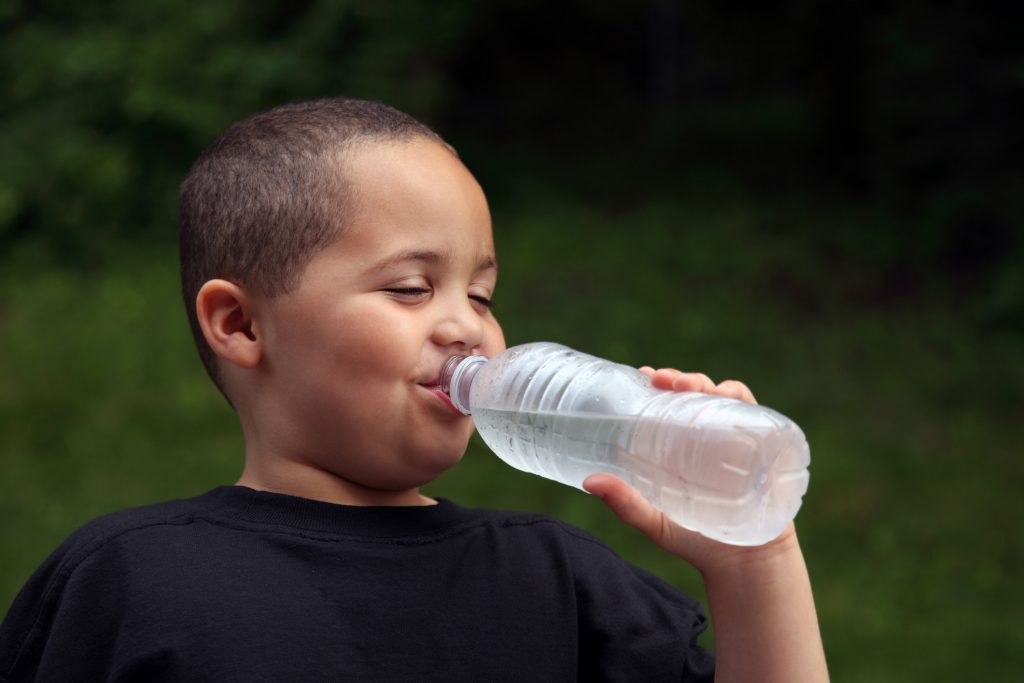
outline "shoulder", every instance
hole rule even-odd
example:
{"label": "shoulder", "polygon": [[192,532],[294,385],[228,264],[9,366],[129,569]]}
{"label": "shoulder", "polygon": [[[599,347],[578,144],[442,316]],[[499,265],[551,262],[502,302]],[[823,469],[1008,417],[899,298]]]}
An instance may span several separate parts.
{"label": "shoulder", "polygon": [[193,498],[156,503],[109,512],[87,522],[78,528],[65,540],[64,545],[76,548],[97,544],[135,530],[153,526],[184,524],[191,520],[197,509]]}
{"label": "shoulder", "polygon": [[68,536],[54,552],[49,561],[57,561],[63,572],[67,572],[113,543],[126,542],[142,537],[147,530],[157,530],[167,527],[179,527],[192,523],[201,509],[194,498],[164,502],[125,509],[105,514],[84,524]]}
{"label": "shoulder", "polygon": [[99,572],[118,571],[119,562],[133,557],[132,547],[141,544],[146,545],[148,537],[159,536],[162,529],[180,528],[193,523],[203,506],[201,502],[204,496],[191,499],[177,500],[125,509],[105,514],[85,523],[74,531],[45,559],[30,579],[26,588],[34,588],[43,596],[54,596],[60,593],[74,575],[85,573],[93,577]]}
{"label": "shoulder", "polygon": [[586,580],[590,577],[626,576],[631,580],[649,581],[661,585],[662,581],[620,556],[617,551],[591,532],[546,514],[481,508],[467,510],[468,515],[474,517],[483,528],[492,530],[495,535],[525,552],[529,550],[561,557],[579,579]]}
{"label": "shoulder", "polygon": [[578,638],[580,678],[584,680],[710,680],[714,665],[713,656],[696,642],[709,623],[699,602],[663,579],[621,557],[614,549],[590,532],[546,515],[492,510],[475,510],[475,515],[513,544],[512,552],[506,554],[507,561],[544,567],[545,571],[530,576],[530,591],[539,591],[555,582],[560,575],[571,583],[571,597],[557,604],[574,606]]}
{"label": "shoulder", "polygon": [[132,567],[146,563],[155,553],[137,552],[140,547],[160,545],[149,532],[182,527],[191,523],[202,506],[203,496],[195,499],[175,501],[122,510],[101,516],[83,525],[67,537],[35,571],[17,595],[0,627],[0,677],[13,670],[16,661],[24,664],[38,660],[49,639],[61,636],[62,620],[71,623],[78,629],[85,622],[97,628],[104,619],[116,620],[119,607],[123,602]]}
{"label": "shoulder", "polygon": [[485,509],[473,509],[475,513],[488,524],[503,530],[520,543],[548,545],[559,549],[573,566],[577,578],[584,583],[608,585],[613,584],[627,584],[643,586],[647,590],[700,611],[699,603],[662,579],[624,558],[614,549],[595,534],[566,522],[545,514]]}

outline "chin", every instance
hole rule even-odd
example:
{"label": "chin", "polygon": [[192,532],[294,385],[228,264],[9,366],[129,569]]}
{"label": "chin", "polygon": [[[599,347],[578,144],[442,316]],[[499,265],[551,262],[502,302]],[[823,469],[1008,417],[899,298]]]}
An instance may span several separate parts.
{"label": "chin", "polygon": [[443,453],[432,459],[432,463],[438,471],[438,475],[449,469],[453,468],[460,463],[465,454],[465,447],[455,452]]}
{"label": "chin", "polygon": [[460,448],[450,448],[440,449],[428,454],[423,454],[417,459],[419,463],[430,476],[430,481],[459,464],[464,456],[468,443],[468,439],[463,441]]}

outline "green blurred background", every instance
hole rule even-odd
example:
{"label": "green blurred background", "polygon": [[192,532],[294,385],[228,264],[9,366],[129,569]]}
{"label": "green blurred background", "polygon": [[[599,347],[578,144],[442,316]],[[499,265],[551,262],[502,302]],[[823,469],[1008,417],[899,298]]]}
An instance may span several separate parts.
{"label": "green blurred background", "polygon": [[[625,363],[673,366],[746,381],[761,400],[802,424],[812,446],[811,486],[798,519],[834,681],[1017,680],[1024,665],[1022,438],[1024,434],[1024,171],[1024,57],[1021,10],[976,3],[738,2],[341,2],[11,2],[0,4],[0,521],[0,604],[4,609],[35,566],[73,529],[99,513],[200,492],[238,477],[243,447],[234,417],[204,375],[189,338],[176,283],[176,188],[199,151],[233,120],[285,101],[341,94],[387,101],[433,125],[456,146],[491,197],[502,276],[496,301],[510,344],[550,339]],[[618,523],[587,495],[508,469],[475,440],[463,464],[428,489],[464,503],[545,511],[589,529],[633,560],[702,598],[698,575]]]}

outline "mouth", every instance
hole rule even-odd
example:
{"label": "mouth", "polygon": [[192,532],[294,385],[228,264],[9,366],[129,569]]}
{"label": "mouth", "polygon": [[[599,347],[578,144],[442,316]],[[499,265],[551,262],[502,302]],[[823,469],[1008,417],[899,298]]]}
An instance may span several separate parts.
{"label": "mouth", "polygon": [[456,408],[449,397],[441,388],[439,378],[428,382],[419,383],[420,386],[434,394],[438,399],[454,413],[460,416],[464,414]]}

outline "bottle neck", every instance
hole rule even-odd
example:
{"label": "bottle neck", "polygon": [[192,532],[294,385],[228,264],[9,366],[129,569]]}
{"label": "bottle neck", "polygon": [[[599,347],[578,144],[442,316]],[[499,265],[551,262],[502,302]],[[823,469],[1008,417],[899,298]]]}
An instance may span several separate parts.
{"label": "bottle neck", "polygon": [[487,357],[479,355],[468,356],[464,355],[455,355],[448,359],[442,369],[439,388],[448,396],[454,406],[464,415],[470,415],[471,411],[469,403],[470,391],[474,379],[478,371],[488,361]]}

